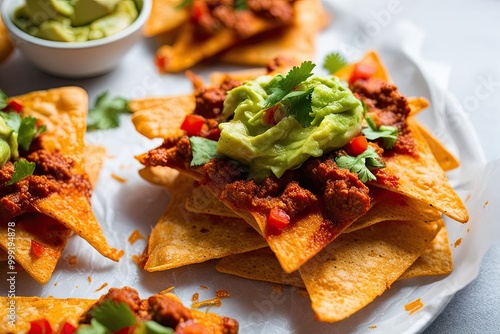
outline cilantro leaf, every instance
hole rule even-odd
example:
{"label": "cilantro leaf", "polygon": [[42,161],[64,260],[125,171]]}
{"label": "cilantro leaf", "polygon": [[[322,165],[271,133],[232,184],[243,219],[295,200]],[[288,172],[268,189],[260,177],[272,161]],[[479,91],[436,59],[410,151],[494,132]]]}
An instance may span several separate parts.
{"label": "cilantro leaf", "polygon": [[36,165],[34,162],[30,162],[24,159],[20,159],[14,163],[14,173],[13,173],[11,178],[6,184],[7,186],[12,185],[33,174],[34,171],[36,167]]}
{"label": "cilantro leaf", "polygon": [[333,52],[327,55],[326,54],[323,64],[323,68],[324,68],[330,72],[328,73],[334,73],[336,72],[347,65],[348,63],[346,59],[341,53],[337,52]]}
{"label": "cilantro leaf", "polygon": [[8,97],[0,88],[0,110],[4,109],[8,104],[7,102],[8,98]]}
{"label": "cilantro leaf", "polygon": [[97,97],[94,107],[89,110],[87,125],[87,130],[94,130],[115,128],[119,126],[119,115],[123,113],[130,113],[129,100],[122,97],[111,97],[107,91],[106,91]]}
{"label": "cilantro leaf", "polygon": [[178,4],[175,8],[178,9],[182,9],[191,5],[192,5],[193,1],[194,0],[184,0]]}
{"label": "cilantro leaf", "polygon": [[264,101],[264,110],[268,109],[279,103],[283,104],[290,115],[294,116],[303,127],[307,127],[314,118],[310,115],[312,112],[312,94],[314,87],[306,91],[298,91],[293,89],[297,86],[310,77],[315,66],[311,61],[306,61],[301,64],[300,67],[294,66],[285,76],[277,75],[269,84],[266,88],[266,92],[268,96]]}
{"label": "cilantro leaf", "polygon": [[192,152],[193,157],[190,166],[199,166],[204,164],[208,162],[213,158],[218,157],[217,148],[217,142],[212,140],[207,139],[202,137],[194,136],[190,137],[190,141]]}
{"label": "cilantro leaf", "polygon": [[363,153],[355,157],[348,155],[341,155],[336,158],[335,161],[340,168],[344,168],[349,170],[358,174],[359,179],[364,183],[372,180],[376,180],[375,176],[370,170],[370,168],[381,168],[385,167],[385,164],[375,151],[369,146]]}
{"label": "cilantro leaf", "polygon": [[310,61],[305,61],[299,67],[295,66],[285,75],[287,76],[278,75],[273,79],[267,87],[266,90],[269,96],[267,98],[264,102],[264,108],[267,109],[271,107],[279,102],[284,99],[286,95],[292,91],[292,89],[304,81],[312,75],[312,71],[316,65]]}
{"label": "cilantro leaf", "polygon": [[287,112],[291,115],[295,117],[298,122],[305,128],[305,127],[309,126],[314,118],[309,112],[304,112],[311,110],[312,102],[312,93],[315,88],[311,88],[306,91],[294,91],[286,95],[284,99],[289,101],[289,104]]}
{"label": "cilantro leaf", "polygon": [[0,112],[0,117],[2,117],[5,122],[5,124],[17,134],[17,141],[19,146],[24,150],[28,151],[33,140],[39,135],[46,130],[45,125],[37,128],[37,119],[31,116],[23,117],[19,113],[13,112]]}
{"label": "cilantro leaf", "polygon": [[367,121],[368,127],[363,128],[362,132],[368,140],[376,140],[380,138],[382,139],[382,145],[384,149],[391,149],[398,138],[398,130],[396,127],[384,125],[377,127],[375,123],[369,115],[365,115],[365,120]]}
{"label": "cilantro leaf", "polygon": [[234,2],[234,6],[235,10],[246,10],[248,8],[247,1],[245,0],[235,0]]}
{"label": "cilantro leaf", "polygon": [[0,111],[0,117],[2,117],[5,122],[7,126],[16,132],[19,132],[19,129],[21,125],[22,120],[22,116],[18,113],[12,112],[6,112]]}
{"label": "cilantro leaf", "polygon": [[107,334],[110,332],[107,328],[94,318],[92,318],[90,322],[90,324],[87,324],[79,325],[75,333],[78,334]]}
{"label": "cilantro leaf", "polygon": [[104,302],[94,307],[90,311],[90,315],[98,322],[112,332],[116,331],[122,328],[134,325],[138,322],[130,309],[127,304],[121,302],[117,303],[110,300],[105,300]]}

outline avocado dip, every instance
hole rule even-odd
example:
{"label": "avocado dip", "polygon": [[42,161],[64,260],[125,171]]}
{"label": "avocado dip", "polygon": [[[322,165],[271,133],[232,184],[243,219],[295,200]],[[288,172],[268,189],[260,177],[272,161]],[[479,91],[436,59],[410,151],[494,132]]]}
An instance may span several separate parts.
{"label": "avocado dip", "polygon": [[[364,109],[361,103],[351,92],[345,82],[333,76],[319,76],[312,73],[297,85],[293,84],[288,95],[270,108],[265,104],[286,80],[283,76],[263,76],[231,90],[226,97],[222,113],[225,119],[229,119],[234,113],[232,120],[219,125],[221,132],[217,147],[217,153],[239,162],[249,167],[249,177],[259,181],[272,174],[280,178],[286,170],[297,168],[310,157],[318,157],[327,152],[339,149],[361,133]],[[302,101],[296,96],[302,94]]]}
{"label": "avocado dip", "polygon": [[24,4],[16,10],[12,19],[16,26],[30,35],[47,40],[65,42],[80,42],[99,39],[116,34],[132,24],[137,18],[142,7],[142,0],[25,0]]}
{"label": "avocado dip", "polygon": [[15,131],[8,126],[2,117],[0,117],[0,168],[4,166],[7,162],[12,159],[10,158],[17,159],[19,155],[18,150],[18,143],[17,139],[18,135]]}

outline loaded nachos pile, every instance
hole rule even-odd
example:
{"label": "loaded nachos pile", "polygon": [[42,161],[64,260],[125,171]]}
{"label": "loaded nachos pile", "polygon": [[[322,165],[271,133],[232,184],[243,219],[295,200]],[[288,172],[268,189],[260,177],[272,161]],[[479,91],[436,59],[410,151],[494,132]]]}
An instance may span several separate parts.
{"label": "loaded nachos pile", "polygon": [[424,98],[406,98],[399,92],[376,54],[371,52],[358,62],[336,71],[336,75],[320,76],[313,73],[314,65],[310,61],[294,65],[280,58],[268,66],[266,76],[261,71],[213,75],[209,86],[192,73],[188,73],[195,90],[191,95],[134,101],[133,121],[138,131],[149,138],[165,138],[162,145],[136,157],[145,167],[140,174],[147,180],[166,187],[172,194],[171,203],[152,232],[142,258],[143,267],[150,272],[221,258],[217,270],[243,277],[305,287],[317,319],[326,322],[336,322],[346,318],[367,305],[399,279],[418,276],[449,274],[453,266],[442,213],[462,224],[469,220],[466,208],[447,180],[445,171],[458,165],[456,160],[413,116],[428,104]]}

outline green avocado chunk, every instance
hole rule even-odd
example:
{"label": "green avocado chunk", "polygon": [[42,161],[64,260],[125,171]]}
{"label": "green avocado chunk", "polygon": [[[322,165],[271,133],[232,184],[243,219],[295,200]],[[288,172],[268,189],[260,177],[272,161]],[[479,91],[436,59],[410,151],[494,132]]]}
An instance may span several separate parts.
{"label": "green avocado chunk", "polygon": [[363,116],[363,108],[360,101],[356,99],[343,81],[333,76],[322,77],[313,75],[296,87],[296,91],[306,91],[312,88],[312,120],[309,126],[303,127],[294,116],[285,114],[275,125],[266,124],[265,115],[262,111],[265,100],[268,96],[266,88],[274,78],[270,76],[263,76],[253,81],[249,81],[229,92],[224,103],[223,116],[230,117],[234,112],[234,116],[231,121],[219,124],[221,134],[217,146],[217,150],[219,154],[238,161],[249,168],[249,177],[259,182],[271,174],[281,177],[286,170],[297,168],[310,157],[318,157],[329,151],[341,148],[361,132]]}
{"label": "green avocado chunk", "polygon": [[72,26],[80,26],[88,24],[96,20],[113,12],[119,0],[76,0],[74,7],[74,13],[72,17]]}
{"label": "green avocado chunk", "polygon": [[0,168],[4,166],[11,158],[17,159],[19,155],[18,148],[17,138],[17,134],[6,124],[2,117],[0,117]]}

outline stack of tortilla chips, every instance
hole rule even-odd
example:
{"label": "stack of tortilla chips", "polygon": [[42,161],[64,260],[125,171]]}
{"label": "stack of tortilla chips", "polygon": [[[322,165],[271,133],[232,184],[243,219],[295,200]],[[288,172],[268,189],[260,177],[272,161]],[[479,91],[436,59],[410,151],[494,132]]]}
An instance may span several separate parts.
{"label": "stack of tortilla chips", "polygon": [[[411,114],[407,122],[418,150],[418,155],[393,154],[385,160],[387,169],[399,178],[397,182],[371,182],[370,189],[374,199],[369,211],[330,242],[318,246],[318,240],[322,241],[321,217],[309,216],[276,236],[266,236],[265,230],[266,218],[256,212],[244,211],[226,201],[222,203],[215,195],[217,190],[196,184],[197,173],[181,167],[147,166],[140,172],[143,178],[171,190],[172,201],[152,232],[143,257],[143,265],[146,271],[158,271],[220,258],[216,267],[219,271],[252,279],[292,285],[306,288],[317,319],[326,322],[336,322],[348,317],[367,305],[399,279],[429,275],[445,275],[452,271],[452,258],[442,214],[462,223],[468,221],[468,213],[463,203],[448,182],[445,171],[458,166],[458,162],[442,144],[416,121],[414,115],[429,104],[422,98],[408,98]],[[195,103],[192,94],[174,97],[150,98],[134,101],[131,108],[135,111],[132,119],[138,131],[149,138],[163,138],[183,134],[179,127],[185,116],[193,112]],[[390,82],[390,77],[376,54],[370,51],[360,62],[377,67],[375,77]],[[354,67],[354,63],[335,74],[347,80]],[[239,78],[251,78],[250,72],[227,75]],[[215,85],[223,75],[219,73],[210,78]],[[258,70],[253,74],[260,75],[263,70]]]}
{"label": "stack of tortilla chips", "polygon": [[221,29],[209,38],[200,39],[196,38],[191,17],[192,6],[183,6],[188,1],[176,0],[153,0],[153,8],[144,30],[144,35],[148,37],[156,36],[163,45],[158,50],[156,55],[157,65],[161,72],[178,72],[189,68],[205,59],[214,57],[227,63],[263,66],[271,59],[281,56],[301,61],[314,58],[315,52],[315,37],[319,31],[327,25],[329,18],[323,9],[321,0],[293,1],[293,21],[289,24],[281,24],[275,19],[254,17],[248,22],[244,38],[228,28]]}
{"label": "stack of tortilla chips", "polygon": [[[59,191],[31,203],[32,209],[28,213],[15,217],[12,222],[5,222],[0,218],[0,250],[4,253],[2,258],[13,260],[38,282],[44,284],[48,282],[60,258],[70,236],[76,234],[83,238],[100,253],[111,260],[118,261],[123,252],[110,247],[107,243],[102,230],[92,211],[91,204],[87,197],[69,184]],[[46,126],[46,131],[41,134],[39,138],[41,148],[51,153],[59,152],[74,162],[71,172],[88,179],[93,187],[97,179],[105,152],[104,148],[100,147],[85,145],[84,139],[88,101],[87,93],[83,89],[76,87],[65,87],[29,93],[15,98],[23,107],[23,115],[35,117],[39,123]],[[43,246],[43,252],[37,256],[32,249],[32,240]],[[12,247],[12,237],[13,230],[15,234],[14,247]]]}

